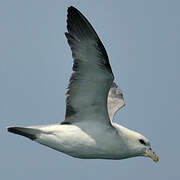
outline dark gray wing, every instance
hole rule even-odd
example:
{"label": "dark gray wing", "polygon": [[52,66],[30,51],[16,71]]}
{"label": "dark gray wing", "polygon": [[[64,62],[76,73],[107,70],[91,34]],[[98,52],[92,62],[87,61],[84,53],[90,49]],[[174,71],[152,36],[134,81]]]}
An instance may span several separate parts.
{"label": "dark gray wing", "polygon": [[66,95],[66,111],[65,120],[62,124],[78,122],[83,121],[91,121],[89,122],[98,121],[104,123],[110,124],[107,107],[107,99],[108,93],[113,81],[114,77],[111,69],[106,51],[103,45],[95,31],[88,21],[77,9],[73,7],[68,7],[67,24],[67,28],[68,32],[65,33],[70,47],[72,51],[72,55],[74,60],[73,68],[73,72],[71,76]]}
{"label": "dark gray wing", "polygon": [[108,98],[108,111],[111,122],[112,121],[115,114],[118,110],[124,106],[125,106],[125,104],[122,92],[120,88],[118,88],[118,87],[113,81],[113,83],[109,91]]}

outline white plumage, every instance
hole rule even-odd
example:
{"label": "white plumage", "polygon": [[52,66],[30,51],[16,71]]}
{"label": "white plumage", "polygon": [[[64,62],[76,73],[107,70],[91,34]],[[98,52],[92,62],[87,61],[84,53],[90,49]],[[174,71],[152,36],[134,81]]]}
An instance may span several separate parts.
{"label": "white plumage", "polygon": [[68,7],[67,24],[68,33],[65,33],[70,47],[72,51],[72,55],[74,60],[73,68],[73,72],[71,76],[66,95],[66,115],[64,121],[59,124],[42,126],[22,127],[9,127],[7,131],[27,137],[39,143],[74,157],[92,159],[121,159],[139,156],[146,156],[151,157],[154,161],[158,161],[158,158],[152,150],[148,139],[136,132],[128,129],[113,122],[113,117],[118,110],[125,105],[122,92],[114,82],[114,76],[110,66],[108,56],[104,47],[98,36],[93,28],[86,18],[74,7]]}

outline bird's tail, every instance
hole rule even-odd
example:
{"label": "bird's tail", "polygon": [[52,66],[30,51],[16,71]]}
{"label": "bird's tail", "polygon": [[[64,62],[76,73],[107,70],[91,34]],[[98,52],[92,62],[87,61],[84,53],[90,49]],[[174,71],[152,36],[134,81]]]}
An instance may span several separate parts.
{"label": "bird's tail", "polygon": [[26,127],[9,127],[7,128],[8,132],[9,132],[24,136],[32,140],[35,140],[40,133],[41,132],[40,130]]}

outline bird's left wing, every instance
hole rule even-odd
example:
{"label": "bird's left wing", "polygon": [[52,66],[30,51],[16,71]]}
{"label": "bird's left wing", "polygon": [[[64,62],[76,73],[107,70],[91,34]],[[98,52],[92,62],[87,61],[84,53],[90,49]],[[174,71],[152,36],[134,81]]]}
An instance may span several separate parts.
{"label": "bird's left wing", "polygon": [[117,84],[113,82],[113,83],[109,91],[108,98],[108,102],[107,104],[109,116],[110,120],[112,121],[116,112],[121,108],[124,106],[125,106],[125,104],[123,96],[121,89],[117,86]]}
{"label": "bird's left wing", "polygon": [[109,125],[110,123],[107,107],[107,99],[108,93],[113,81],[114,77],[111,69],[106,51],[103,45],[95,31],[88,21],[77,9],[73,7],[68,7],[67,24],[67,28],[69,32],[65,33],[70,47],[72,51],[72,55],[74,60],[73,68],[73,72],[71,76],[66,95],[66,111],[65,120],[61,124],[91,121],[92,122],[98,121],[98,122]]}

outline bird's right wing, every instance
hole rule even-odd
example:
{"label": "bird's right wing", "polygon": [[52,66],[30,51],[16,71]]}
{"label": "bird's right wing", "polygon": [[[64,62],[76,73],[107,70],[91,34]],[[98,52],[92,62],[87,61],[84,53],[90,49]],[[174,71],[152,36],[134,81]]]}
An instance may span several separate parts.
{"label": "bird's right wing", "polygon": [[125,106],[125,104],[122,92],[120,88],[118,88],[118,87],[113,81],[113,83],[109,91],[108,98],[108,102],[107,104],[109,117],[112,123],[112,121],[114,116],[117,111],[124,106]]}
{"label": "bird's right wing", "polygon": [[71,49],[74,61],[73,66],[73,70],[67,90],[66,97],[66,111],[65,120],[60,124],[77,123],[84,123],[88,122],[88,124],[94,125],[94,123],[101,123],[102,126],[107,125],[111,125],[108,113],[107,104],[107,99],[109,90],[113,82],[114,77],[109,62],[108,56],[104,47],[97,34],[91,25],[88,21],[77,9],[73,7],[68,7],[67,24],[67,28],[68,32],[65,33],[69,45]]}

